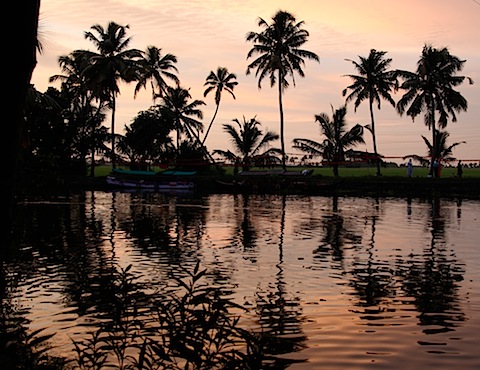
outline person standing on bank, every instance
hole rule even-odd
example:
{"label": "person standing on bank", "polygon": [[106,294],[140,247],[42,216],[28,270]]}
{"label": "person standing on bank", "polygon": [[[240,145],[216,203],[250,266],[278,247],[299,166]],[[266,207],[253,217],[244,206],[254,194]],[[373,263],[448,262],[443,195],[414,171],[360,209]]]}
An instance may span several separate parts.
{"label": "person standing on bank", "polygon": [[412,159],[409,159],[409,161],[407,165],[407,171],[408,177],[412,177],[413,172],[413,168]]}
{"label": "person standing on bank", "polygon": [[462,164],[460,160],[457,165],[457,177],[462,177],[463,171]]}

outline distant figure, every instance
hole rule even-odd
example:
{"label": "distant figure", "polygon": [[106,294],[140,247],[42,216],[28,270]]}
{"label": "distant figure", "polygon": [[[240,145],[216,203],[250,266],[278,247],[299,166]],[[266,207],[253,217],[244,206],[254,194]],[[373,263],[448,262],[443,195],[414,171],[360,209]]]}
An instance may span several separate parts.
{"label": "distant figure", "polygon": [[463,170],[462,165],[460,160],[457,165],[457,177],[462,177],[463,173]]}
{"label": "distant figure", "polygon": [[435,159],[433,165],[433,177],[440,177],[440,168],[439,163],[437,159]]}
{"label": "distant figure", "polygon": [[407,171],[408,177],[412,177],[413,171],[413,166],[412,161],[410,158],[407,166]]}

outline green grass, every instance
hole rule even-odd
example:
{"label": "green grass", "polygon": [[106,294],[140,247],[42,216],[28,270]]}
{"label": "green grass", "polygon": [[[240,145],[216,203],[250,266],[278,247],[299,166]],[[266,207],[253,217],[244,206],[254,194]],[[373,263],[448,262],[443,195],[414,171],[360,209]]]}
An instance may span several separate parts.
{"label": "green grass", "polygon": [[[374,177],[376,174],[376,167],[348,168],[340,167],[339,170],[340,177]],[[406,167],[389,167],[380,169],[383,177],[407,177],[407,171]],[[475,168],[464,168],[463,173],[463,177],[468,178],[480,178],[480,167]],[[108,175],[111,171],[111,165],[103,165],[95,167],[95,177],[103,177]],[[333,177],[333,172],[331,168],[327,167],[315,167],[314,170],[313,175],[319,175],[329,177]],[[442,169],[441,177],[446,178],[456,177],[456,167],[446,167]],[[421,167],[414,167],[413,173],[413,177],[427,177],[429,169]],[[225,166],[225,175],[233,175],[233,166]],[[306,168],[307,167],[294,166],[296,167],[289,167],[290,170],[301,171],[304,169],[311,169],[310,167]],[[153,171],[160,171],[160,168],[155,168],[154,166]],[[265,170],[260,168],[254,168],[251,170]],[[119,167],[117,168],[128,169],[128,167]],[[280,167],[275,169],[281,169]]]}
{"label": "green grass", "polygon": [[[371,167],[351,168],[339,167],[339,177],[376,177],[376,167]],[[407,167],[388,167],[380,169],[383,177],[407,177]],[[327,177],[333,177],[333,172],[332,168],[326,167],[314,167],[313,175],[319,175]],[[480,168],[464,168],[463,173],[463,177],[473,177],[480,178]],[[421,167],[414,167],[413,173],[413,177],[427,177],[429,169]],[[457,171],[455,167],[442,169],[441,177],[456,177]],[[301,171],[304,169],[311,169],[311,167],[304,167],[296,166],[294,167],[289,167],[289,170],[296,171]],[[233,175],[233,167],[225,167],[227,175]],[[254,168],[251,170],[265,170],[261,168]],[[281,169],[280,167],[275,169]]]}

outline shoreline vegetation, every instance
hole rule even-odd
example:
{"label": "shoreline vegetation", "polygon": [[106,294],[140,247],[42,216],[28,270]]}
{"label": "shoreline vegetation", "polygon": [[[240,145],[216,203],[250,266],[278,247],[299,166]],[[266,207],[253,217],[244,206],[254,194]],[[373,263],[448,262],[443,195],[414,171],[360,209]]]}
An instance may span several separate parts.
{"label": "shoreline vegetation", "polygon": [[[233,167],[224,167],[225,172],[221,174],[205,171],[199,171],[195,175],[177,176],[171,176],[161,175],[161,170],[152,170],[167,180],[182,180],[195,182],[197,192],[202,193],[231,193],[284,194],[298,194],[352,196],[377,196],[382,197],[389,196],[415,198],[443,197],[448,198],[480,199],[480,167],[464,167],[462,177],[457,177],[456,167],[446,167],[442,170],[441,177],[437,178],[428,177],[428,169],[420,167],[414,169],[412,178],[407,176],[407,167],[382,168],[383,176],[376,176],[376,167],[346,168],[340,168],[340,177],[334,177],[331,168],[325,167],[305,167],[293,166],[288,168],[288,176],[278,169],[252,168],[250,171],[233,175]],[[70,184],[71,188],[90,190],[116,190],[106,183],[105,179],[111,172],[111,167],[106,165],[97,167],[94,178],[90,177]],[[309,176],[302,174],[302,170],[310,170]]]}

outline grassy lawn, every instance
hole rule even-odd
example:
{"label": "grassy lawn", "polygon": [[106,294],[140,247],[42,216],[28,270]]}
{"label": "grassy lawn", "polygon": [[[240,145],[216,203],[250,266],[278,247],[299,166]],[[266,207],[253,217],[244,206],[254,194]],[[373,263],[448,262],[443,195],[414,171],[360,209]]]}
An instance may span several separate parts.
{"label": "grassy lawn", "polygon": [[[374,177],[376,173],[376,167],[350,168],[344,168],[342,167],[338,169],[340,177]],[[407,171],[406,167],[390,167],[380,169],[383,177],[407,177]],[[463,177],[468,178],[480,178],[480,167],[474,168],[463,168]],[[95,177],[103,177],[108,175],[111,171],[111,165],[102,165],[95,168]],[[333,172],[331,168],[325,167],[315,167],[314,170],[313,175],[319,175],[329,177],[333,177]],[[446,167],[442,169],[441,177],[446,178],[456,177],[456,167]],[[413,173],[413,177],[427,177],[428,169],[420,167],[414,167]],[[233,166],[226,166],[225,169],[226,170],[225,175],[233,175]],[[305,167],[294,166],[296,167],[289,167],[289,170],[296,171],[302,171]],[[251,170],[265,170],[262,168],[254,168]],[[160,171],[160,168],[152,168],[156,171]],[[128,167],[119,167],[117,168],[128,169]],[[310,167],[305,169],[311,169]]]}

